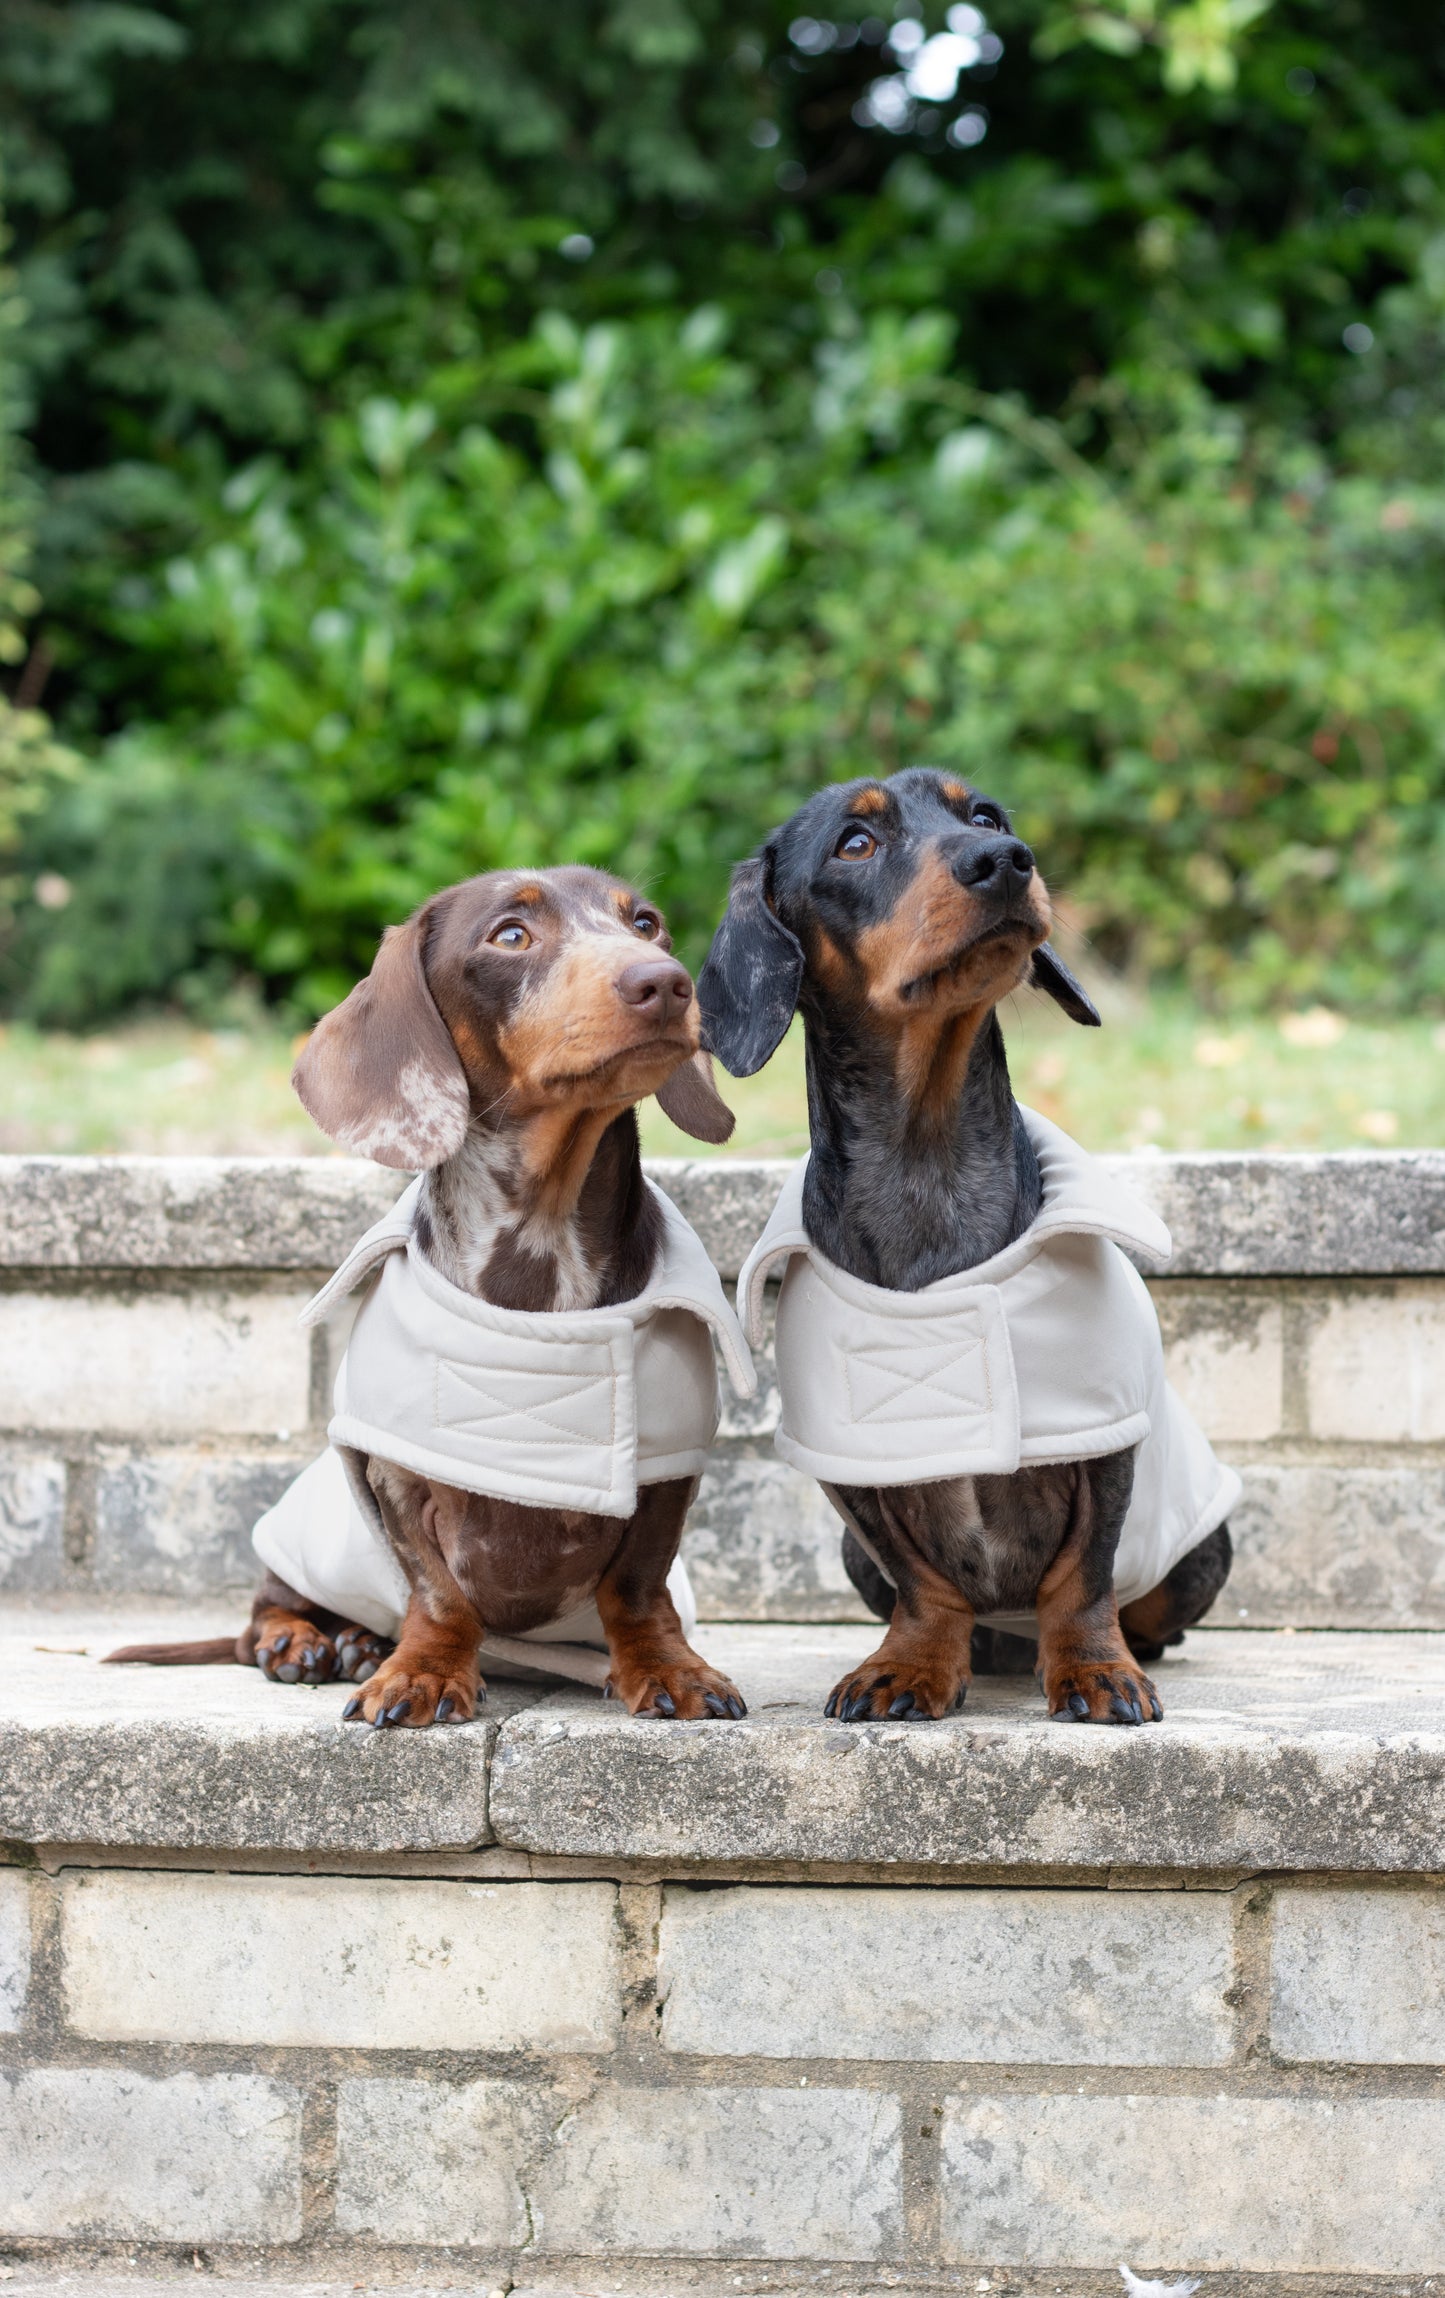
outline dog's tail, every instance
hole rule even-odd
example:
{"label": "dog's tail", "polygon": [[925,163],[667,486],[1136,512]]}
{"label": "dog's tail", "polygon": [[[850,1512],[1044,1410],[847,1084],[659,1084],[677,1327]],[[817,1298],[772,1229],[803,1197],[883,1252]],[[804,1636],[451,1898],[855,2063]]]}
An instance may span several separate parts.
{"label": "dog's tail", "polygon": [[239,1638],[218,1637],[214,1639],[172,1643],[140,1644],[123,1647],[105,1655],[103,1664],[132,1663],[162,1666],[240,1664]]}

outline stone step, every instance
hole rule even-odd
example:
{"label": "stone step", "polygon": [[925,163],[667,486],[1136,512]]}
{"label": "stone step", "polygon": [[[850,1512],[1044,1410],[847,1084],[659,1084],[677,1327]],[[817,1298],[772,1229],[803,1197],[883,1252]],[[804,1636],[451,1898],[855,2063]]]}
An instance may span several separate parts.
{"label": "stone step", "polygon": [[[764,2288],[750,2275],[719,2275],[670,2266],[631,2272],[624,2285],[606,2270],[582,2283],[571,2273],[562,2280],[487,2283],[451,2273],[418,2282],[415,2275],[377,2281],[373,2259],[358,2259],[362,2276],[321,2282],[313,2274],[291,2281],[237,2274],[196,2251],[193,2265],[177,2264],[165,2273],[118,2273],[98,2264],[80,2271],[72,2260],[63,2266],[0,2268],[6,2298],[204,2298],[204,2291],[230,2291],[232,2298],[443,2298],[443,2292],[461,2289],[472,2298],[686,2298],[750,2298]],[[838,2287],[831,2298],[848,2298],[848,2292]],[[891,2280],[881,2286],[898,2292],[898,2282]],[[1114,2274],[1114,2292],[1122,2286]]]}
{"label": "stone step", "polygon": [[[959,1715],[938,1723],[834,1724],[821,1711],[831,1686],[870,1646],[866,1628],[704,1624],[698,1645],[739,1683],[751,1711],[742,1725],[635,1723],[594,1693],[492,1680],[486,1709],[472,1726],[378,1734],[340,1723],[350,1686],[277,1687],[247,1668],[102,1668],[99,1655],[135,1635],[138,1614],[13,1609],[0,1644],[9,1696],[0,1727],[0,1835],[21,1842],[332,1853],[464,1851],[493,1843],[520,1853],[609,1862],[900,1864],[908,1868],[1282,1870],[1341,1868],[1388,1873],[1445,1870],[1445,1635],[1356,1635],[1196,1630],[1155,1668],[1166,1722],[1139,1730],[1071,1726],[1049,1719],[1033,1679],[977,1678]],[[162,1637],[213,1634],[232,1624],[223,1612],[192,1609],[144,1614]]]}
{"label": "stone step", "polygon": [[[119,2270],[99,2257],[80,2265],[73,2250],[60,2262],[27,2261],[22,2267],[0,2267],[6,2298],[192,2298],[218,2288],[236,2298],[443,2298],[443,2293],[466,2291],[470,2298],[763,2298],[763,2293],[798,2285],[786,2268],[760,2278],[681,2264],[631,2266],[623,2282],[604,2264],[580,2278],[575,2271],[549,2272],[545,2265],[529,2269],[525,2281],[488,2284],[487,2276],[468,2273],[462,2263],[445,2263],[438,2274],[422,2278],[405,2270],[379,2277],[374,2255],[357,2254],[354,2272],[342,2273],[333,2257],[328,2275],[260,2276],[234,2261],[198,2250],[162,2271]],[[891,2291],[898,2298],[912,2298],[914,2287],[885,2272],[869,2285]],[[847,2298],[847,2284],[828,2276],[829,2298]],[[1122,2288],[1117,2271],[1104,2286],[1117,2298]]]}
{"label": "stone step", "polygon": [[[0,2241],[22,2282],[40,2263],[91,2262],[99,2298],[117,2298],[179,2265],[265,2289],[525,2290],[544,2297],[797,2289],[1103,2294],[1124,2257],[1140,2272],[1221,2276],[1218,2296],[1422,2292],[1445,2262],[1445,1636],[1198,1632],[1157,1671],[1167,1717],[1145,1730],[1050,1724],[1031,1684],[981,1680],[960,1717],[929,1726],[831,1724],[819,1711],[826,1688],[868,1641],[856,1627],[706,1626],[700,1642],[747,1690],[745,1723],[634,1723],[588,1693],[495,1685],[487,1720],[467,1728],[374,1734],[339,1723],[344,1690],[269,1687],[250,1669],[103,1670],[96,1655],[135,1631],[135,1612],[15,1606],[0,1653]],[[214,1633],[220,1615],[172,1610],[163,1632]]]}

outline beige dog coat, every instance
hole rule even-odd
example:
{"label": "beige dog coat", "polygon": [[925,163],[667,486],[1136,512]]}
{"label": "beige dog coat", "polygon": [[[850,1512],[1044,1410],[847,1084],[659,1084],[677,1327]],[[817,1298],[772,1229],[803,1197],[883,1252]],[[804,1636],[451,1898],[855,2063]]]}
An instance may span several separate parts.
{"label": "beige dog coat", "polygon": [[[1115,1583],[1121,1603],[1143,1594],[1230,1512],[1241,1490],[1165,1379],[1159,1324],[1147,1289],[1120,1246],[1166,1262],[1173,1248],[1165,1225],[1055,1126],[1027,1109],[1022,1115],[1040,1165],[1044,1202],[1029,1231],[988,1261],[909,1294],[869,1285],[837,1268],[810,1243],[802,1220],[805,1161],[791,1175],[738,1283],[739,1308],[751,1340],[761,1340],[764,1289],[770,1273],[784,1269],[776,1322],[776,1358],[782,1413],[775,1446],[784,1459],[818,1479],[845,1517],[831,1485],[882,1487],[1015,1471],[1024,1466],[1092,1458],[1137,1445],[1133,1495],[1116,1556]],[[993,1622],[1032,1628],[1032,1614]]]}
{"label": "beige dog coat", "polygon": [[[634,1300],[601,1310],[532,1313],[500,1309],[450,1284],[422,1254],[412,1231],[422,1185],[419,1179],[363,1238],[301,1316],[314,1325],[380,1270],[359,1310],[336,1383],[330,1452],[304,1472],[254,1529],[253,1542],[261,1558],[304,1596],[389,1637],[398,1633],[409,1591],[364,1472],[371,1454],[456,1488],[539,1506],[627,1519],[636,1511],[639,1486],[700,1473],[716,1431],[720,1407],[713,1335],[740,1396],[757,1386],[747,1345],[700,1239],[661,1191],[651,1190],[663,1217],[661,1247],[649,1283]],[[535,1643],[547,1644],[546,1670],[600,1682],[607,1673],[605,1637],[594,1604],[518,1639],[487,1638],[483,1660],[536,1665]],[[680,1564],[668,1581],[689,1633],[695,1615]]]}

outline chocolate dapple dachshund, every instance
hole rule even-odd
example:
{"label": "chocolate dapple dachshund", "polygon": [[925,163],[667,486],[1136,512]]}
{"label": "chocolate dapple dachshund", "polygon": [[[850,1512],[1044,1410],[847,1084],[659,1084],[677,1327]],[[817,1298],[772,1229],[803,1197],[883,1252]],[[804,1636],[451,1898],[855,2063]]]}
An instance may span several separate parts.
{"label": "chocolate dapple dachshund", "polygon": [[[1038,1158],[1014,1098],[995,1006],[1030,978],[1080,1024],[1098,1025],[1097,1012],[1048,944],[1051,903],[1029,847],[1013,835],[1003,807],[943,773],[913,770],[822,790],[736,871],[729,908],[699,980],[705,1043],[736,1077],[762,1067],[799,1009],[804,1017],[811,1147],[801,1210],[807,1240],[849,1279],[907,1294],[991,1260],[1035,1223],[1044,1197]],[[973,1666],[1011,1674],[1036,1665],[1030,1640],[974,1626],[976,1614],[1036,1614],[1037,1662],[1051,1713],[1084,1720],[1138,1724],[1163,1712],[1143,1667],[1204,1614],[1224,1583],[1232,1556],[1227,1528],[1219,1524],[1120,1615],[1113,1588],[1114,1553],[1131,1499],[1134,1447],[1096,1458],[881,1488],[827,1484],[865,1540],[844,1533],[844,1563],[857,1589],[890,1630],[877,1651],[833,1690],[827,1711],[844,1719],[941,1717],[961,1701]]]}
{"label": "chocolate dapple dachshund", "polygon": [[[297,1093],[322,1128],[355,1153],[426,1176],[412,1234],[423,1256],[455,1287],[499,1308],[535,1312],[595,1309],[635,1300],[647,1285],[662,1243],[659,1202],[643,1183],[635,1103],[654,1093],[679,1127],[710,1143],[728,1139],[734,1121],[713,1087],[690,976],[673,956],[662,914],[632,889],[593,869],[483,874],[438,894],[384,938],[370,975],[313,1031],[294,1072]],[[360,1685],[347,1718],[415,1726],[470,1717],[483,1697],[477,1653],[485,1632],[517,1637],[594,1598],[608,1638],[611,1692],[635,1715],[694,1718],[745,1714],[737,1689],[689,1648],[666,1584],[697,1480],[684,1476],[641,1486],[631,1520],[488,1498],[372,1458],[366,1473],[412,1593],[397,1649],[268,1575],[241,1636],[202,1644],[127,1647],[113,1661],[256,1663],[272,1681],[317,1683],[340,1677]]]}

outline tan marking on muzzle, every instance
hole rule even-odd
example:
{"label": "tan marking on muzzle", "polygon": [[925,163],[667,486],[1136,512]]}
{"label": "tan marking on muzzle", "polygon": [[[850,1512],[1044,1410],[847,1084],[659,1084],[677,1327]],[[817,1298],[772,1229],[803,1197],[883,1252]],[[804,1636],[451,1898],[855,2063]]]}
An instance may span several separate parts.
{"label": "tan marking on muzzle", "polygon": [[526,991],[498,1035],[498,1047],[519,1092],[578,1109],[627,1106],[651,1092],[697,1049],[700,1026],[695,998],[659,1030],[648,1009],[627,1005],[618,994],[617,981],[647,946],[620,926],[582,931],[569,938],[540,979]]}
{"label": "tan marking on muzzle", "polygon": [[[961,948],[990,922],[973,895],[957,881],[936,848],[928,853],[893,915],[859,935],[858,950],[867,974],[869,1003],[880,1013],[896,1015],[914,1011],[914,998],[933,997],[946,986],[951,1011],[976,1003],[993,1004],[1019,983],[1033,948],[1048,936],[1051,909],[1043,882],[1035,870],[1030,891],[1030,921],[1019,918],[1015,932]],[[946,980],[909,995],[910,988],[946,971]]]}

